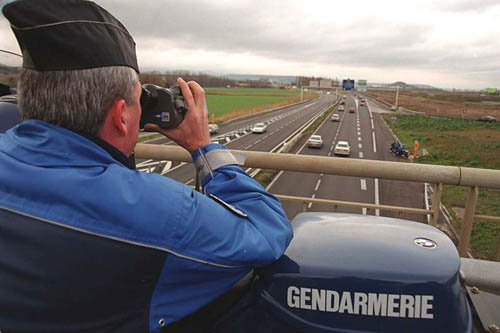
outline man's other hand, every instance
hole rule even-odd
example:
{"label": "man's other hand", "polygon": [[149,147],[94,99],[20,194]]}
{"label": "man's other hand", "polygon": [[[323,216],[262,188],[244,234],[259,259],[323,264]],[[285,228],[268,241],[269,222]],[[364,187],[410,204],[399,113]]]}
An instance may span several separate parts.
{"label": "man's other hand", "polygon": [[177,80],[189,109],[179,127],[172,129],[166,130],[154,124],[146,124],[145,128],[159,132],[165,135],[176,142],[187,150],[192,154],[195,150],[204,146],[210,143],[210,137],[208,125],[208,112],[206,104],[205,92],[199,84],[193,81],[185,82],[182,78],[178,78]]}

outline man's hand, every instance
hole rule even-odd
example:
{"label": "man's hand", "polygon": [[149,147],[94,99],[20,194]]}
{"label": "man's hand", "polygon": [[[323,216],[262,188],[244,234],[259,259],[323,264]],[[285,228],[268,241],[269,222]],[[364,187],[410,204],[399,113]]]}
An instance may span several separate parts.
{"label": "man's hand", "polygon": [[178,78],[177,80],[189,109],[179,127],[170,130],[166,130],[154,124],[146,124],[145,128],[156,131],[165,135],[176,142],[187,150],[192,154],[195,150],[204,146],[210,143],[210,136],[208,126],[208,112],[206,104],[205,93],[203,89],[200,85],[193,81],[186,83],[182,78]]}

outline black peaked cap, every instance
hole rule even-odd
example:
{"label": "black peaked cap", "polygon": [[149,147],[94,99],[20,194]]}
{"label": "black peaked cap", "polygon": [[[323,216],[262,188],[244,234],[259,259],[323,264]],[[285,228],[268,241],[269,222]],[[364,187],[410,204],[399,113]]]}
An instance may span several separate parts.
{"label": "black peaked cap", "polygon": [[104,9],[91,1],[77,0],[18,0],[3,6],[3,13],[9,21],[21,48],[23,56],[23,67],[39,71],[73,70],[112,66],[129,66],[139,73],[135,49],[135,42],[126,29],[117,19]]}

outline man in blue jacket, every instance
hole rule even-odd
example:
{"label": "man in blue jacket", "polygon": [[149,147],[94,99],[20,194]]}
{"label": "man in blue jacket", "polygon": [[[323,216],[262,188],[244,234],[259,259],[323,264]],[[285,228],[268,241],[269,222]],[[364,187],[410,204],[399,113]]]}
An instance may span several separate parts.
{"label": "man in blue jacket", "polygon": [[210,144],[204,91],[197,83],[178,80],[189,109],[183,122],[178,128],[162,132],[190,152],[201,175],[204,195],[166,177],[138,172],[129,158],[137,141],[140,115],[140,86],[134,41],[123,25],[105,10],[91,2],[79,0],[18,0],[3,6],[3,12],[9,21],[23,51],[23,67],[19,87],[19,105],[25,120],[0,136],[0,299],[0,327],[1,331],[111,331],[128,332],[157,331],[197,310],[226,291],[254,268],[270,263],[281,256],[292,238],[291,228],[279,201],[245,173],[238,165],[239,159],[219,145]]}

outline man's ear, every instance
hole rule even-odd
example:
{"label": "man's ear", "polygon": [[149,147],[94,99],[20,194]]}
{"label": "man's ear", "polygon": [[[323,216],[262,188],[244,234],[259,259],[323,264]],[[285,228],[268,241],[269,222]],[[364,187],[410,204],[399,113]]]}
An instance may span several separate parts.
{"label": "man's ear", "polygon": [[127,134],[126,119],[127,115],[125,111],[126,102],[122,99],[116,99],[113,103],[109,111],[110,121],[111,119],[111,124],[120,134],[125,135]]}

